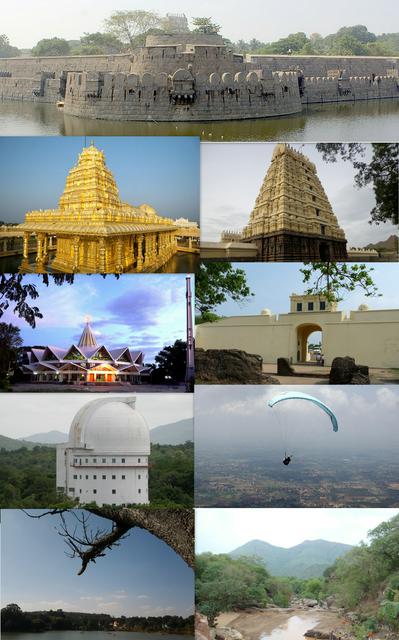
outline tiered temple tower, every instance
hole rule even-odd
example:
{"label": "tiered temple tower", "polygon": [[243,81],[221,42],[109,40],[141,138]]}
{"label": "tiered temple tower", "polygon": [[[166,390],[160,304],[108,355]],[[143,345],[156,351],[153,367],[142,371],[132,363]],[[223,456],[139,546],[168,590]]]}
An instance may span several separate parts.
{"label": "tiered temple tower", "polygon": [[[36,270],[46,272],[51,265],[51,270],[69,273],[118,273],[136,271],[156,271],[177,252],[175,235],[177,228],[171,219],[160,217],[153,208],[145,204],[137,207],[121,202],[115,180],[110,170],[106,167],[104,154],[93,145],[83,149],[76,166],[69,173],[64,191],[60,199],[58,209],[27,212],[24,223],[17,227],[24,232],[24,260],[21,266],[21,271],[29,271],[28,256],[29,236],[35,234],[37,241]],[[49,240],[56,237],[56,254],[50,265]]]}
{"label": "tiered temple tower", "polygon": [[340,228],[326,194],[317,175],[316,167],[307,157],[285,144],[278,144],[274,151],[271,164],[263,182],[248,224],[243,231],[241,240],[257,244],[258,250],[258,259],[262,261],[347,260],[346,241],[344,231]]}

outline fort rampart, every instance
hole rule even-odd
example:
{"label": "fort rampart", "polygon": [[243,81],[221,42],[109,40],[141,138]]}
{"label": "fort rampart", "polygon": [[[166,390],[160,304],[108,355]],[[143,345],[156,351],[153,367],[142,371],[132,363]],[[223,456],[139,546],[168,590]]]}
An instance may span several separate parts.
{"label": "fort rampart", "polygon": [[238,55],[228,50],[220,36],[183,33],[147,36],[146,46],[127,54],[119,55],[13,58],[0,60],[0,99],[63,103],[66,114],[99,119],[126,120],[187,121],[261,118],[301,112],[303,104],[351,101],[399,97],[399,58],[371,57],[285,56]]}

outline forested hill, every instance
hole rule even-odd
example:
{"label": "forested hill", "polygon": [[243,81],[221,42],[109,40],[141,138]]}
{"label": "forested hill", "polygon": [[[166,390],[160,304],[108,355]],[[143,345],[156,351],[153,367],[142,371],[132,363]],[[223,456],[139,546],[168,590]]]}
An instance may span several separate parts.
{"label": "forested hill", "polygon": [[322,576],[324,571],[338,559],[353,548],[347,544],[331,542],[324,540],[305,541],[300,544],[288,549],[272,545],[262,540],[252,540],[232,551],[229,555],[233,557],[245,556],[249,557],[254,556],[261,559],[267,569],[272,575],[281,576],[291,576],[303,579]]}
{"label": "forested hill", "polygon": [[33,449],[37,444],[37,443],[25,441],[26,440],[19,440],[0,435],[0,450],[4,449],[8,451],[13,451],[24,448]]}
{"label": "forested hill", "polygon": [[[327,598],[335,607],[351,613],[345,621],[346,625],[352,624],[352,631],[347,625],[345,638],[363,640],[381,631],[381,638],[398,640],[399,633],[399,514],[382,523],[368,534],[368,541],[352,548],[326,569],[323,576],[305,580],[293,577],[279,577],[271,574],[260,559],[246,556],[232,557],[228,554],[202,553],[196,559],[196,590],[198,609],[213,623],[218,613],[252,607],[265,607],[271,606],[287,607],[297,598],[313,598],[325,607]],[[300,553],[304,544],[292,548]]]}

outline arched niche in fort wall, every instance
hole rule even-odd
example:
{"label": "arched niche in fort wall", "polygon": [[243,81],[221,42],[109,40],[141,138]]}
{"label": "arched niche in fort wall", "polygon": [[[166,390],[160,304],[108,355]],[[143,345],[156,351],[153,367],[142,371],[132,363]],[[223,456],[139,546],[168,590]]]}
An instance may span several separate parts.
{"label": "arched niche in fort wall", "polygon": [[154,86],[155,82],[155,80],[153,74],[146,72],[142,75],[141,79],[141,83],[142,87],[150,87]]}
{"label": "arched niche in fort wall", "polygon": [[235,84],[239,85],[240,86],[244,86],[246,82],[246,76],[244,72],[242,71],[238,72],[237,72],[234,77]]}
{"label": "arched niche in fort wall", "polygon": [[140,83],[140,78],[137,74],[131,73],[129,73],[126,77],[126,86],[128,90],[135,90],[139,87]]}
{"label": "arched niche in fort wall", "polygon": [[217,73],[214,72],[210,74],[209,79],[209,84],[212,90],[220,87],[221,83],[221,79],[218,73]]}
{"label": "arched niche in fort wall", "polygon": [[156,74],[155,79],[155,83],[157,87],[162,88],[167,88],[169,83],[169,77],[167,73],[163,72]]}
{"label": "arched niche in fort wall", "polygon": [[222,76],[221,81],[222,79],[222,85],[227,88],[232,88],[234,85],[234,81],[233,76],[231,73],[227,72],[223,73]]}
{"label": "arched niche in fort wall", "polygon": [[259,83],[259,78],[256,72],[254,71],[250,71],[246,76],[246,83],[251,87],[256,87]]}

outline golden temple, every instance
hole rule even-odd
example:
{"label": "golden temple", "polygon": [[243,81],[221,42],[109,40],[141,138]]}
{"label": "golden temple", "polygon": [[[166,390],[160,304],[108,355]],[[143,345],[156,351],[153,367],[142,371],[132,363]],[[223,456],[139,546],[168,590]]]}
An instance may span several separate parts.
{"label": "golden temple", "polygon": [[[35,270],[43,272],[50,271],[70,273],[112,273],[156,271],[170,259],[177,251],[176,233],[178,229],[173,220],[158,215],[155,209],[145,203],[137,207],[121,202],[115,179],[105,163],[104,153],[91,144],[80,153],[77,165],[69,172],[64,191],[60,199],[58,209],[32,211],[27,213],[24,222],[16,228],[24,233],[23,258],[20,271],[32,271],[28,261],[30,235],[36,236],[37,249]],[[55,239],[55,255],[50,251]]]}

